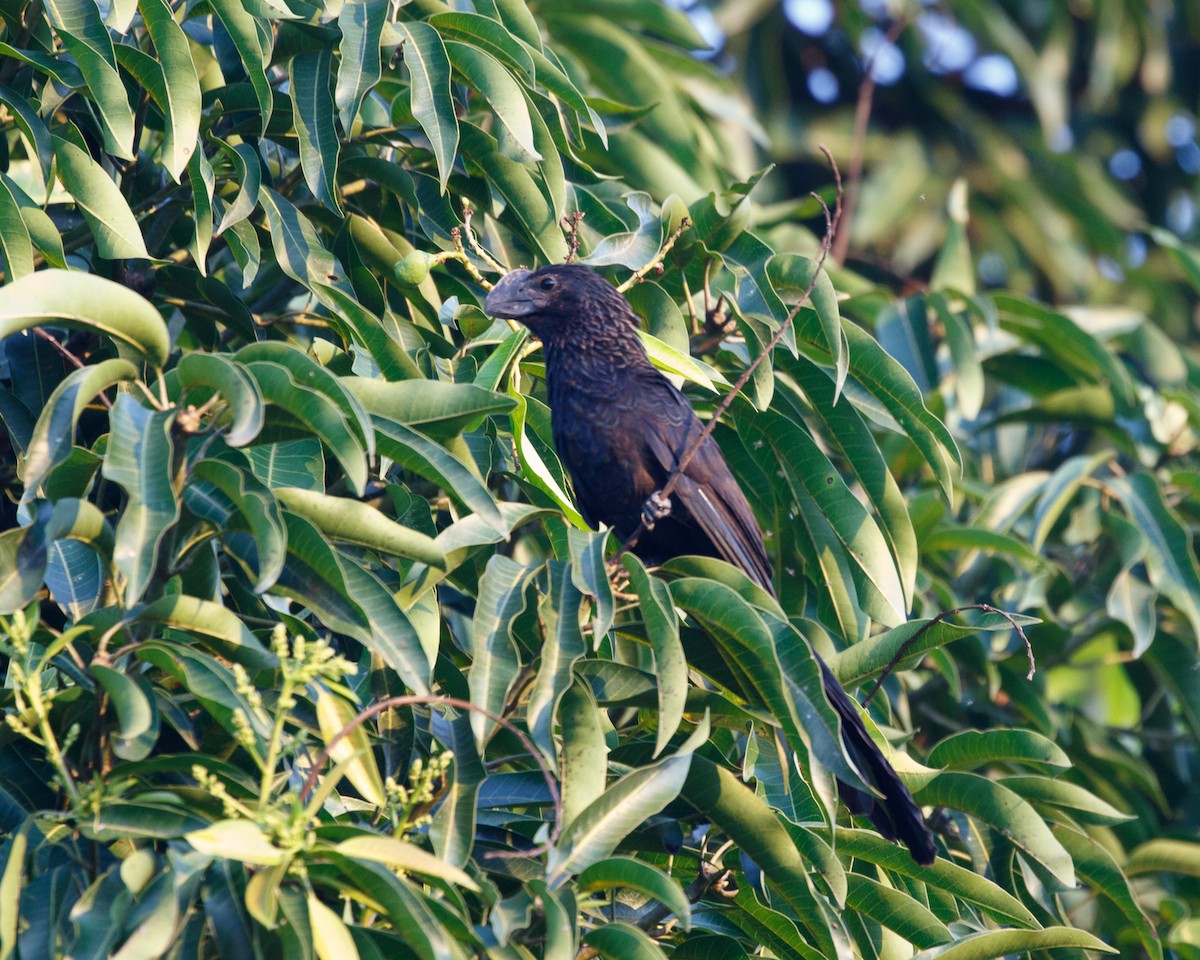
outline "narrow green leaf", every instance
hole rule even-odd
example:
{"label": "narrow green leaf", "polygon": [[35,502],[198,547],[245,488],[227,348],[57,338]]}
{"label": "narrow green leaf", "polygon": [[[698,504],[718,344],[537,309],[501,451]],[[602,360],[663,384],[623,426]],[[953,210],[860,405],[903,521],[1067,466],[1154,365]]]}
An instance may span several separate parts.
{"label": "narrow green leaf", "polygon": [[630,584],[636,593],[645,628],[654,654],[655,672],[658,682],[658,727],[654,757],[661,753],[677,730],[682,719],[688,688],[687,664],[679,634],[679,626],[670,592],[665,583],[647,573],[644,565],[632,554],[627,554],[621,559],[630,576]]}
{"label": "narrow green leaf", "polygon": [[16,280],[33,273],[34,267],[33,245],[18,202],[5,182],[0,180],[0,263],[3,267],[5,281]]}
{"label": "narrow green leaf", "polygon": [[137,610],[134,619],[140,622],[157,623],[201,637],[208,638],[210,647],[227,659],[258,669],[275,667],[276,659],[249,630],[236,613],[218,602],[181,594],[173,594],[158,599]]}
{"label": "narrow green leaf", "polygon": [[1065,809],[1079,822],[1106,825],[1116,825],[1136,819],[1135,815],[1128,814],[1107,803],[1083,787],[1065,780],[1033,775],[1001,777],[997,782],[1028,800]]}
{"label": "narrow green leaf", "polygon": [[1161,872],[1178,873],[1187,876],[1200,877],[1200,843],[1164,838],[1155,838],[1142,844],[1131,853],[1125,868],[1126,876],[1134,876]]}
{"label": "narrow green leaf", "polygon": [[[520,670],[520,661],[512,636],[513,623],[526,607],[525,587],[536,568],[523,566],[503,556],[495,555],[489,559],[486,569],[480,581],[472,627],[472,665],[468,675],[472,702],[498,715],[503,715],[509,691]],[[478,748],[481,752],[496,727],[496,722],[481,712],[471,712],[470,721]]]}
{"label": "narrow green leaf", "polygon": [[583,936],[583,943],[608,960],[666,960],[666,956],[658,944],[637,927],[621,921],[607,923],[588,932]]}
{"label": "narrow green leaf", "polygon": [[127,287],[94,275],[76,271],[51,269],[40,271],[4,286],[5,294],[0,305],[0,339],[36,326],[52,323],[93,330],[111,339],[123,350],[127,349],[139,358],[157,367],[165,366],[170,348],[170,339],[166,326],[158,312],[148,301]]}
{"label": "narrow green leaf", "polygon": [[438,380],[407,380],[388,382],[372,378],[348,377],[341,381],[359,400],[368,413],[395,423],[405,424],[437,438],[446,438],[477,428],[487,416],[511,411],[516,404],[512,398],[472,384],[447,382]]}
{"label": "narrow green leaf", "polygon": [[274,491],[279,500],[291,511],[307,518],[330,537],[370,549],[387,556],[408,557],[444,570],[446,557],[432,537],[391,520],[371,505],[347,498],[329,496],[318,492],[300,488],[278,487]]}
{"label": "narrow green leaf", "polygon": [[302,167],[306,182],[317,200],[341,214],[340,198],[337,187],[337,172],[340,143],[335,129],[334,102],[329,86],[332,63],[332,48],[324,46],[318,50],[299,54],[289,64],[289,91],[292,99]]}
{"label": "narrow green leaf", "polygon": [[970,934],[959,939],[949,947],[937,947],[916,955],[912,960],[991,960],[1013,954],[1028,953],[1057,948],[1075,948],[1116,954],[1117,950],[1085,931],[1069,927],[1054,926],[1038,930],[1014,931],[992,931]]}
{"label": "narrow green leaf", "polygon": [[1069,767],[1071,763],[1065,752],[1053,741],[1031,730],[1007,729],[991,729],[986,731],[966,730],[948,736],[936,745],[930,753],[927,761],[930,766],[957,769],[973,769],[995,763],[1024,763],[1045,764],[1057,767]]}
{"label": "narrow green leaf", "polygon": [[470,87],[481,93],[496,116],[499,126],[495,128],[501,153],[512,160],[525,163],[543,159],[534,143],[533,130],[529,107],[521,87],[504,66],[488,52],[470,44],[453,41],[444,41],[444,48],[453,67]]}
{"label": "narrow green leaf", "polygon": [[953,938],[948,928],[926,907],[905,892],[885,885],[869,877],[856,873],[848,873],[849,885],[846,904],[848,908],[868,917],[898,934],[917,948],[927,948],[950,942]]}
{"label": "narrow green leaf", "polygon": [[1187,528],[1167,504],[1157,480],[1148,473],[1137,473],[1108,481],[1133,522],[1147,539],[1146,565],[1152,584],[1171,600],[1188,619],[1196,636],[1200,638],[1200,570]]}
{"label": "narrow green leaf", "polygon": [[459,138],[459,126],[451,95],[451,70],[449,58],[441,38],[433,27],[420,21],[396,23],[397,27],[404,37],[404,61],[410,75],[412,113],[429,139],[437,164],[443,194],[458,150]]}
{"label": "narrow green leaf", "polygon": [[264,424],[264,401],[255,381],[242,367],[221,354],[190,352],[182,357],[176,368],[179,383],[185,397],[188,390],[200,387],[208,387],[218,392],[228,407],[227,429],[222,435],[225,442],[234,447],[244,446],[257,437]]}
{"label": "narrow green leaf", "polygon": [[[148,259],[150,255],[147,250],[137,221],[121,191],[99,164],[75,144],[55,136],[53,140],[59,178],[89,225],[100,255],[109,259]],[[124,99],[124,87],[122,83],[121,95]],[[82,0],[90,5],[90,0]]]}
{"label": "narrow green leaf", "polygon": [[212,204],[215,180],[212,167],[201,147],[197,146],[187,167],[190,182],[192,187],[194,232],[190,248],[195,263],[202,276],[207,276],[206,257],[213,235],[213,211]]}
{"label": "narrow green leaf", "polygon": [[46,0],[45,7],[51,21],[78,65],[100,112],[106,152],[127,160],[135,159],[134,119],[125,88],[118,71],[111,37],[100,16],[99,8],[90,0]]}
{"label": "narrow green leaf", "polygon": [[201,112],[201,92],[196,68],[192,58],[188,38],[174,18],[169,5],[163,0],[138,0],[138,8],[149,32],[162,68],[167,99],[164,109],[173,148],[163,162],[173,179],[178,180],[197,146]]}
{"label": "narrow green leaf", "polygon": [[89,667],[91,673],[97,679],[108,695],[116,712],[121,736],[127,739],[136,738],[150,728],[152,713],[150,700],[134,678],[119,670],[93,662]]}
{"label": "narrow green leaf", "polygon": [[382,32],[388,17],[388,3],[384,0],[349,0],[342,7],[337,19],[342,38],[339,47],[340,56],[334,97],[344,133],[349,136],[364,97],[379,80],[381,75],[381,56],[380,49]]}
{"label": "narrow green leaf", "polygon": [[42,183],[48,196],[53,186],[52,166],[54,158],[53,144],[50,133],[36,110],[24,96],[10,88],[0,84],[0,101],[8,110],[27,143],[29,156],[36,161],[42,177]]}
{"label": "narrow green leaf", "polygon": [[[39,416],[26,449],[22,478],[26,486],[21,499],[22,505],[31,502],[55,468],[66,461],[72,453],[76,427],[80,415],[96,396],[113,385],[135,379],[138,371],[130,362],[120,359],[110,359],[74,371],[61,382],[50,396]],[[5,288],[8,295],[19,283]]]}
{"label": "narrow green leaf", "polygon": [[385,863],[398,869],[438,878],[473,891],[479,891],[479,885],[465,872],[439,859],[413,844],[399,841],[389,837],[372,834],[364,834],[341,841],[333,847],[341,855]]}
{"label": "narrow green leaf", "polygon": [[202,853],[259,866],[269,866],[281,863],[285,853],[270,842],[262,828],[252,821],[227,819],[216,822],[205,828],[188,833],[183,837],[192,847]]}
{"label": "narrow green leaf", "polygon": [[270,32],[261,31],[252,14],[239,0],[212,0],[212,7],[231,37],[250,81],[258,104],[261,120],[261,131],[265,134],[271,117],[273,101],[271,86],[266,76],[265,69],[271,58]]}
{"label": "narrow green leaf", "polygon": [[361,796],[369,803],[378,808],[384,807],[386,799],[382,777],[376,764],[367,730],[361,724],[333,744],[334,738],[354,721],[357,710],[348,702],[322,686],[317,693],[316,714],[322,741],[330,751],[330,758],[337,764],[344,764],[343,772]]}
{"label": "narrow green leaf", "polygon": [[544,639],[538,671],[526,705],[526,717],[531,737],[548,757],[556,754],[553,732],[554,721],[562,696],[571,684],[573,666],[586,652],[580,621],[583,595],[573,582],[571,565],[552,560],[547,563],[550,581],[548,590],[539,605],[539,617],[544,626]]}
{"label": "narrow green leaf", "polygon": [[690,929],[691,906],[685,893],[675,880],[652,865],[634,858],[617,856],[598,861],[582,871],[577,879],[577,889],[581,894],[616,888],[628,888],[658,900],[677,918],[685,931]]}
{"label": "narrow green leaf", "polygon": [[574,875],[610,856],[622,840],[648,818],[658,813],[679,794],[687,777],[695,749],[709,738],[709,724],[706,718],[673,756],[634,770],[622,777],[573,819],[549,854],[546,879],[553,890]]}
{"label": "narrow green leaf", "polygon": [[111,433],[102,471],[105,478],[120,485],[128,495],[126,507],[117,526],[113,562],[125,578],[125,601],[127,605],[136,602],[148,588],[157,563],[160,546],[169,529],[179,518],[180,504],[173,485],[174,453],[171,430],[177,411],[156,412],[141,406],[130,394],[119,395],[111,411]]}

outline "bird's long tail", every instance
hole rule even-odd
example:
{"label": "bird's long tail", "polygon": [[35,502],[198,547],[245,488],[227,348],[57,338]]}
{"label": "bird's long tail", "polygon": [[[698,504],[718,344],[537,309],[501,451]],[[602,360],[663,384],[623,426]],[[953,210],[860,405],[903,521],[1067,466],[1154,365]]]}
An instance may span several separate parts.
{"label": "bird's long tail", "polygon": [[825,691],[831,704],[840,717],[843,742],[850,757],[866,781],[882,794],[882,799],[839,781],[841,797],[853,813],[866,816],[885,838],[902,842],[909,850],[915,862],[922,865],[933,864],[936,854],[934,838],[911,794],[867,732],[856,706],[823,661],[821,665]]}

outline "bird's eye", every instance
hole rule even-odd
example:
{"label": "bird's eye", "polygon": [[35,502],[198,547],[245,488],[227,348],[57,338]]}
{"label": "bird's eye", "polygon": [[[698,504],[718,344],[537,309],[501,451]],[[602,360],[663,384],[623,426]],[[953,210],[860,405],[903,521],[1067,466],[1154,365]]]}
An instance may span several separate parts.
{"label": "bird's eye", "polygon": [[540,285],[541,289],[548,290],[554,288],[556,285],[556,281],[554,277],[546,277],[541,280]]}

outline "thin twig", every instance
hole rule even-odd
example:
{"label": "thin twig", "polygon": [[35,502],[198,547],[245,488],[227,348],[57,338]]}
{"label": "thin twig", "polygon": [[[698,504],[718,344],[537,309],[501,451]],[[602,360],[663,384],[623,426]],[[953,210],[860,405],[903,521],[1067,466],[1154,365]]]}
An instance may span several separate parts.
{"label": "thin twig", "polygon": [[662,262],[686,229],[691,226],[690,218],[684,217],[654,258],[637,271],[629,278],[617,287],[618,292],[624,293],[636,284],[642,281],[646,275],[657,269],[661,269]]}
{"label": "thin twig", "polygon": [[338,743],[372,717],[388,709],[416,705],[445,706],[481,713],[513,733],[538,765],[549,790],[554,808],[554,825],[545,843],[531,850],[522,852],[489,851],[483,856],[495,859],[539,856],[551,848],[560,835],[563,813],[561,797],[553,772],[528,736],[518,727],[502,716],[471,702],[444,695],[408,695],[387,698],[377,702],[361,711],[328,741],[310,770],[300,791],[300,803],[306,803],[325,764],[329,761],[332,750]]}
{"label": "thin twig", "polygon": [[563,225],[567,227],[569,251],[564,261],[567,264],[573,263],[577,255],[580,244],[579,231],[581,222],[584,216],[582,211],[576,210],[562,218]]}
{"label": "thin twig", "polygon": [[[832,249],[833,261],[839,265],[844,263],[848,250],[853,220],[860,191],[866,140],[876,84],[873,74],[875,54],[864,65],[864,76],[859,88],[855,111],[853,140],[846,181],[845,202],[845,214],[846,228],[838,237]],[[886,44],[894,44],[908,23],[903,18],[897,20],[888,31],[885,38]],[[876,52],[884,47],[882,42]]]}
{"label": "thin twig", "polygon": [[[828,256],[842,216],[842,184],[836,161],[825,146],[820,147],[831,165],[837,187],[835,209],[832,213],[820,196],[813,195],[825,210],[826,230],[822,243],[821,253],[810,281],[799,299],[761,353],[755,357],[716,408],[708,423],[691,441],[676,464],[663,487],[653,495],[653,499],[667,502],[686,469],[703,444],[711,435],[720,419],[753,375],[758,366],[770,355],[791,325],[796,315],[810,297]],[[644,519],[621,546],[611,562],[618,563],[622,555],[634,547],[638,539],[647,529]]]}
{"label": "thin twig", "polygon": [[507,269],[488,251],[479,242],[472,228],[472,221],[474,213],[473,209],[465,199],[463,205],[463,232],[470,247],[491,269],[502,274],[506,273]]}
{"label": "thin twig", "polygon": [[1024,642],[1030,667],[1026,679],[1031,681],[1035,675],[1036,667],[1032,646],[1026,634],[1011,614],[985,603],[976,603],[941,612],[921,626],[914,634],[903,642],[900,648],[887,664],[864,698],[862,706],[868,705],[883,683],[914,644],[930,629],[948,618],[970,610],[979,610],[986,613],[995,613],[1007,620]]}
{"label": "thin twig", "polygon": [[[83,361],[75,355],[53,335],[40,326],[33,328],[33,333],[47,342],[63,357],[77,369],[81,369],[84,365]],[[112,410],[112,403],[102,391],[98,396],[100,400],[107,409]]]}

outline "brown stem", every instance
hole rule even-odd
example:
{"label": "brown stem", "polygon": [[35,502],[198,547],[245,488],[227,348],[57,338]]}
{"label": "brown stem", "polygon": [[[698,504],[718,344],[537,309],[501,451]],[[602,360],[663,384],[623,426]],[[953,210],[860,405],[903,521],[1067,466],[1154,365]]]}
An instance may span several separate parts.
{"label": "brown stem", "polygon": [[[845,228],[838,236],[832,250],[832,258],[838,266],[844,263],[848,250],[851,234],[851,229],[861,185],[866,139],[876,85],[873,75],[874,55],[864,65],[864,76],[859,88],[855,111],[853,140],[846,181],[845,202]],[[907,20],[899,19],[892,26],[886,35],[886,42],[893,45],[907,24]]]}

